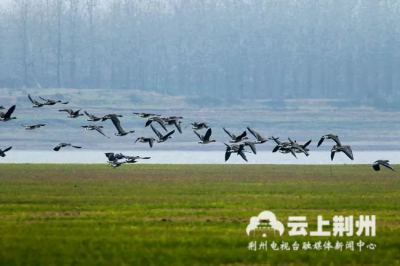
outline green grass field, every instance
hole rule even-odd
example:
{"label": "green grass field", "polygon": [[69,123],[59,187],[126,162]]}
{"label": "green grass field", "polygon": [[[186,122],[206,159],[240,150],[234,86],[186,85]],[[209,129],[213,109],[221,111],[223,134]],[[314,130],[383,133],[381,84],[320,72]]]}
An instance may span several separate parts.
{"label": "green grass field", "polygon": [[[312,166],[284,165],[124,165],[116,169],[102,165],[28,165],[0,164],[0,265],[334,265],[400,265],[400,177],[398,173],[383,169],[376,173],[370,165]],[[332,220],[335,215],[354,216],[354,236],[348,237],[288,236],[288,216],[307,216],[308,232],[317,230],[317,215],[323,215],[323,220],[330,220],[330,225],[323,230],[332,232]],[[246,228],[252,216],[256,216],[264,210],[272,211],[285,226],[285,233],[281,236],[267,232],[267,237],[247,235]],[[344,243],[351,241],[377,244],[374,250],[363,247],[361,253],[356,245],[354,250],[302,250],[302,242],[312,243],[330,241],[333,245],[338,240]],[[356,230],[355,222],[360,215],[376,215],[376,236],[355,235]],[[268,250],[248,250],[248,244],[253,241],[259,243],[268,241]],[[277,243],[288,242],[291,250],[272,250],[270,246],[273,240]],[[301,245],[298,251],[292,250],[292,245],[295,241]]]}

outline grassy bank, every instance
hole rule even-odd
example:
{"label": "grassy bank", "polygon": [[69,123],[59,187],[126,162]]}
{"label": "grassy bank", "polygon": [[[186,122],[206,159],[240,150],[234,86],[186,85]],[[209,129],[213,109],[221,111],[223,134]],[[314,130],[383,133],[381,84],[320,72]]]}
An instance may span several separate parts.
{"label": "grassy bank", "polygon": [[[399,265],[400,227],[400,189],[399,174],[386,169],[376,172],[368,165],[321,166],[275,165],[124,165],[115,170],[105,165],[2,165],[0,171],[0,265],[195,265],[204,264],[213,265],[244,264],[329,265],[358,264]],[[334,215],[354,216],[354,237],[288,236],[288,216],[307,216],[308,231],[317,231],[317,215],[323,215],[323,220],[330,220],[330,226],[324,227],[324,231],[332,231],[332,219]],[[252,216],[256,216],[264,210],[272,211],[285,226],[285,233],[281,236],[266,233],[267,237],[246,235],[246,228]],[[334,244],[338,240],[371,243],[378,245],[374,250],[363,247],[362,252],[356,245],[354,250],[302,250],[302,242],[329,241]],[[360,215],[376,215],[376,237],[356,236],[355,222]],[[248,244],[253,241],[273,243],[288,242],[290,247],[295,241],[301,245],[299,250],[260,250],[248,250]]]}

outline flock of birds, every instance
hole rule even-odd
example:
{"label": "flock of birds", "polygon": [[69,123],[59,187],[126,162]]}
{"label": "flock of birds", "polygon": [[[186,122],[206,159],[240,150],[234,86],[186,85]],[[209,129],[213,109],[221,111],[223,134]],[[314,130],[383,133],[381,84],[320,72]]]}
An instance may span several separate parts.
{"label": "flock of birds", "polygon": [[[284,154],[291,154],[297,158],[296,154],[303,153],[308,157],[310,149],[308,147],[312,140],[310,140],[303,144],[300,144],[288,138],[288,141],[282,141],[272,136],[267,139],[249,127],[247,129],[252,134],[256,140],[249,141],[246,130],[241,135],[236,135],[224,128],[223,129],[230,138],[229,143],[224,143],[226,147],[225,154],[225,161],[228,161],[232,153],[239,155],[247,162],[248,161],[245,153],[252,153],[257,154],[256,145],[263,144],[270,140],[274,141],[276,145],[272,151],[274,153],[278,151]],[[134,114],[142,118],[148,118],[144,127],[151,127],[157,138],[149,137],[138,137],[135,142],[148,143],[152,149],[154,142],[161,143],[170,139],[176,130],[168,131],[166,126],[175,126],[178,131],[182,134],[181,121],[184,117],[178,116],[163,117],[159,114],[141,112],[141,113],[134,112]],[[117,131],[115,136],[125,136],[136,131],[133,130],[127,131],[122,128],[119,118],[123,115],[115,114],[109,114],[102,116],[96,116],[87,112],[80,113],[81,109],[75,111],[71,109],[60,109],[59,111],[68,113],[68,118],[75,118],[86,115],[87,121],[94,122],[111,120]],[[331,150],[331,160],[334,159],[335,153],[342,152],[348,156],[351,160],[354,160],[352,149],[349,145],[342,145],[337,134],[328,134],[322,136],[318,143],[317,148],[321,145],[325,139],[333,140],[335,143]],[[192,126],[193,131],[199,139],[198,144],[208,144],[217,141],[211,139],[212,131],[207,122],[193,122],[185,127]],[[115,168],[127,163],[135,163],[140,159],[150,159],[150,157],[130,156],[123,155],[122,153],[105,153],[108,165]],[[69,102],[47,99],[38,96],[44,102],[39,102],[28,95],[29,100],[32,102],[34,108],[58,104],[68,104]],[[10,107],[6,113],[0,111],[0,122],[6,122],[17,118],[11,116],[15,110],[16,104]],[[381,165],[395,171],[395,169],[390,165],[388,160],[377,160],[371,165],[375,171],[379,171]],[[93,130],[108,138],[102,130],[103,126],[95,125],[85,125],[81,126],[87,130]],[[62,148],[67,147],[71,147],[79,149],[83,147],[73,145],[70,143],[59,143],[53,150],[58,151]],[[45,126],[45,124],[36,124],[32,125],[21,125],[27,130],[33,130]],[[0,156],[5,157],[7,152],[13,148],[9,147],[3,150],[0,149]],[[163,134],[152,125],[154,121],[167,133]],[[203,135],[197,132],[206,128],[206,133]],[[246,146],[250,148],[252,152],[245,150]],[[3,105],[0,109],[5,109]]]}

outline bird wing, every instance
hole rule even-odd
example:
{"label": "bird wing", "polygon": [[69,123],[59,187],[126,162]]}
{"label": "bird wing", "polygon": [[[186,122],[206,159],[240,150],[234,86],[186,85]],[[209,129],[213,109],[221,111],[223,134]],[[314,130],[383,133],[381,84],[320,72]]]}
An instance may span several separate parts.
{"label": "bird wing", "polygon": [[332,138],[340,147],[341,145],[341,143],[338,137],[334,136],[332,136]]}
{"label": "bird wing", "polygon": [[71,115],[74,113],[72,109],[63,109],[59,110],[59,112],[63,111],[67,112]]}
{"label": "bird wing", "polygon": [[84,112],[87,116],[92,118],[94,116],[90,114],[86,111],[84,111]]}
{"label": "bird wing", "polygon": [[331,151],[331,160],[333,160],[334,159],[335,151]]}
{"label": "bird wing", "polygon": [[227,130],[223,127],[223,129],[232,139],[236,139],[236,136]]}
{"label": "bird wing", "polygon": [[228,161],[229,157],[230,159],[231,153],[228,149],[227,149],[225,153],[225,162]]}
{"label": "bird wing", "polygon": [[202,142],[204,137],[205,136],[201,136],[197,131],[193,131],[199,138]]}
{"label": "bird wing", "polygon": [[174,120],[174,123],[179,132],[182,134],[182,132],[181,127],[179,122],[178,124],[178,120]]}
{"label": "bird wing", "polygon": [[6,152],[12,149],[12,145],[11,147],[9,147],[3,150],[3,152]]}
{"label": "bird wing", "polygon": [[139,138],[141,137],[137,138],[135,142],[134,143],[134,144],[141,139]]}
{"label": "bird wing", "polygon": [[34,104],[36,104],[32,98],[31,97],[29,93],[28,96],[28,97],[30,101]]}
{"label": "bird wing", "polygon": [[322,143],[323,143],[324,139],[322,136],[317,145],[318,148]]}
{"label": "bird wing", "polygon": [[302,144],[303,148],[305,148],[313,141],[311,140],[310,140],[307,142],[303,145]]}
{"label": "bird wing", "polygon": [[206,133],[204,137],[203,136],[203,140],[207,140],[206,141],[210,140],[210,139],[212,132],[211,128],[209,128]]}
{"label": "bird wing", "polygon": [[352,160],[354,160],[353,154],[352,150],[350,146],[345,146],[347,147],[343,147],[345,148],[341,150]]}
{"label": "bird wing", "polygon": [[242,134],[235,138],[238,139],[236,140],[244,138],[247,134],[247,131],[244,131]]}
{"label": "bird wing", "polygon": [[272,141],[273,140],[278,144],[282,143],[281,142],[280,143],[279,138],[280,137],[276,138],[272,136],[271,137]]}
{"label": "bird wing", "polygon": [[112,122],[118,131],[119,133],[123,133],[124,131],[121,126],[120,124],[120,120],[115,116],[110,116],[110,118],[112,121]]}
{"label": "bird wing", "polygon": [[388,163],[389,162],[384,161],[380,163],[382,164],[382,165],[394,171],[396,170]]}
{"label": "bird wing", "polygon": [[374,162],[372,165],[373,169],[376,171],[380,171],[380,167],[378,162]]}
{"label": "bird wing", "polygon": [[247,145],[250,146],[250,147],[254,154],[257,154],[255,144],[252,142],[246,142]]}
{"label": "bird wing", "polygon": [[4,112],[0,112],[0,117],[3,118],[4,118],[5,115]]}
{"label": "bird wing", "polygon": [[16,105],[12,105],[14,106],[10,107],[10,109],[8,110],[4,116],[4,118],[10,118],[12,113],[13,113],[16,107]]}
{"label": "bird wing", "polygon": [[149,139],[149,144],[152,149],[153,145],[154,139],[152,138]]}
{"label": "bird wing", "polygon": [[239,147],[237,151],[237,155],[241,155],[239,154],[242,153],[244,149],[244,146],[246,145],[242,144],[240,145],[239,146]]}
{"label": "bird wing", "polygon": [[81,109],[78,110],[72,113],[75,115],[78,115]]}
{"label": "bird wing", "polygon": [[278,145],[276,145],[274,149],[271,151],[274,153],[279,150],[280,146]]}
{"label": "bird wing", "polygon": [[70,145],[75,148],[81,149],[83,147],[77,146]]}
{"label": "bird wing", "polygon": [[263,139],[263,138],[260,134],[253,130],[249,127],[247,127],[248,131],[258,140]]}
{"label": "bird wing", "polygon": [[162,138],[164,141],[168,139],[175,131],[176,130],[172,130],[172,131],[168,133],[164,136]]}
{"label": "bird wing", "polygon": [[105,153],[105,156],[110,160],[108,161],[113,161],[114,157],[114,153]]}
{"label": "bird wing", "polygon": [[164,138],[163,137],[163,136],[158,130],[153,127],[153,125],[150,125],[153,131],[158,137],[160,139]]}
{"label": "bird wing", "polygon": [[244,152],[243,153],[243,149],[239,154],[247,163],[248,161]]}
{"label": "bird wing", "polygon": [[46,99],[40,96],[39,97],[39,98],[45,101],[51,101],[48,99]]}
{"label": "bird wing", "polygon": [[95,130],[104,136],[108,138],[110,138],[104,134],[101,129],[97,127]]}
{"label": "bird wing", "polygon": [[289,148],[290,151],[294,157],[296,157],[297,160],[297,157],[294,151],[293,152],[293,148]]}
{"label": "bird wing", "polygon": [[[167,131],[166,126],[165,128],[164,122],[163,120],[157,117],[153,117],[152,120],[149,121],[154,121],[155,121],[159,123],[163,128],[166,132]],[[147,125],[148,121],[146,124],[146,127]],[[152,122],[149,123],[150,124]]]}
{"label": "bird wing", "polygon": [[52,150],[56,151],[59,151],[61,147],[60,143],[59,145],[58,145]]}

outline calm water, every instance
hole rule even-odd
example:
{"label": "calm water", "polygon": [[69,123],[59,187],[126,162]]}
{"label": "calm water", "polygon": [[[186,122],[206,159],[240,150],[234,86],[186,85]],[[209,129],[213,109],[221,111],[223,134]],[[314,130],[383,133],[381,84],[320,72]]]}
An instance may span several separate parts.
{"label": "calm water", "polygon": [[[394,164],[400,164],[400,151],[372,151],[374,152],[364,151],[354,152],[355,161],[351,161],[344,153],[336,153],[333,163],[330,158],[330,150],[324,151],[316,151],[310,152],[309,158],[302,154],[297,154],[298,160],[290,154],[273,153],[269,151],[260,151],[255,155],[251,153],[246,154],[248,160],[247,164],[370,164],[379,159],[387,159]],[[103,153],[111,150],[101,151],[103,150],[67,150],[65,149],[58,152],[50,151],[30,151],[12,150],[8,152],[6,157],[0,159],[0,163],[106,163],[107,159]],[[121,152],[126,155],[137,156],[148,156],[152,158],[148,160],[140,160],[139,163],[170,164],[225,164],[224,157],[224,150],[218,151],[157,151],[145,150],[132,152],[120,150],[110,152]],[[227,163],[232,164],[241,164],[246,162],[239,156],[233,153]]]}

